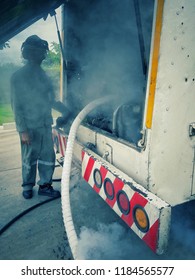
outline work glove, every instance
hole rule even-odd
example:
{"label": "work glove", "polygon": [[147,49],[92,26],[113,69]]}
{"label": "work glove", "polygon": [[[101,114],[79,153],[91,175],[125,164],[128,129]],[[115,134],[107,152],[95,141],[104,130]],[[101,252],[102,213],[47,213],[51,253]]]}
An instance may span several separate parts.
{"label": "work glove", "polygon": [[56,126],[59,128],[61,128],[65,126],[69,121],[72,115],[72,113],[70,111],[62,102],[58,101],[54,103],[52,107],[56,110],[62,114],[62,116],[58,117],[56,121]]}
{"label": "work glove", "polygon": [[72,122],[74,117],[73,114],[74,113],[72,113],[68,110],[65,111],[67,112],[64,112],[62,116],[58,117],[56,120],[56,126],[59,128],[63,128],[65,126],[70,126]]}
{"label": "work glove", "polygon": [[56,126],[59,128],[61,128],[66,125],[67,121],[67,117],[61,116],[57,118],[56,121]]}

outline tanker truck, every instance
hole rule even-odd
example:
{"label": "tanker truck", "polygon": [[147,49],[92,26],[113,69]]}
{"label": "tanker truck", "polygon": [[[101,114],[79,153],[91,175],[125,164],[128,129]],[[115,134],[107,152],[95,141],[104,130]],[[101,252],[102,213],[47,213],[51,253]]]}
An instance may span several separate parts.
{"label": "tanker truck", "polygon": [[[71,107],[74,112],[78,112],[87,104],[97,98],[108,97],[104,104],[93,109],[82,121],[78,129],[74,146],[74,158],[79,163],[83,178],[88,184],[150,248],[155,254],[162,254],[166,251],[171,223],[171,209],[177,205],[193,200],[195,196],[195,181],[194,176],[195,164],[195,116],[194,103],[195,99],[194,90],[195,83],[194,68],[194,58],[195,36],[193,31],[195,7],[194,1],[180,0],[115,1],[81,1],[71,0],[66,3],[64,8],[65,12],[62,31],[64,40],[64,49],[66,54],[64,87],[65,91],[64,99]],[[63,159],[65,155],[68,134],[65,129],[54,128],[53,132],[56,148]]]}

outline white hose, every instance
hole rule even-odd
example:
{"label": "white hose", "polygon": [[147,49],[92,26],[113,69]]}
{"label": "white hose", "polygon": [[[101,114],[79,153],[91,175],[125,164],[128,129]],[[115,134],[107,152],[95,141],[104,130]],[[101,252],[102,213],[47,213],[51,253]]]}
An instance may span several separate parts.
{"label": "white hose", "polygon": [[73,122],[69,133],[68,139],[65,156],[62,174],[61,188],[62,186],[61,192],[62,210],[64,223],[69,243],[73,256],[74,259],[77,259],[77,251],[78,239],[72,218],[70,203],[69,187],[70,179],[71,166],[73,153],[74,143],[77,131],[79,126],[86,116],[96,107],[110,100],[111,97],[105,97],[96,100],[88,104],[77,116]]}

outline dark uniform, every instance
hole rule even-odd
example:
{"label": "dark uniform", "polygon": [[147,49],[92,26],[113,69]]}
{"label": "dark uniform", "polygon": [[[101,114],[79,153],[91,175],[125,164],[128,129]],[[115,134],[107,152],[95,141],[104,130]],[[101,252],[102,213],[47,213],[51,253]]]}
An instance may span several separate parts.
{"label": "dark uniform", "polygon": [[[38,168],[40,179],[38,183],[40,187],[38,193],[43,195],[47,195],[53,197],[61,195],[58,191],[55,191],[51,185],[55,164],[55,155],[53,146],[52,133],[51,128],[53,121],[51,113],[52,108],[67,114],[68,112],[65,107],[60,101],[56,102],[54,96],[54,91],[50,80],[40,65],[45,56],[39,58],[34,60],[34,58],[39,51],[46,52],[47,46],[46,41],[41,40],[38,36],[35,35],[30,37],[26,40],[27,44],[27,58],[25,52],[23,55],[28,61],[26,65],[13,74],[11,81],[11,100],[13,111],[15,116],[16,128],[19,133],[21,141],[22,165],[22,173],[23,181],[22,185],[23,189],[23,196],[26,198],[32,198],[32,189],[36,182],[36,173]],[[27,133],[30,142],[24,142],[23,140],[23,133]],[[30,56],[28,56],[28,51],[31,51]],[[39,48],[39,43],[42,48]]]}

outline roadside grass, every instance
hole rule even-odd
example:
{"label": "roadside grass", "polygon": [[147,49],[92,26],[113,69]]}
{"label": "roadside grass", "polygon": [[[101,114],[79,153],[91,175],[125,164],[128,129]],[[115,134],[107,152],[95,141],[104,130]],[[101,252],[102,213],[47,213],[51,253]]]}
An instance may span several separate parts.
{"label": "roadside grass", "polygon": [[[0,125],[5,124],[3,123],[7,123],[14,122],[14,117],[11,106],[10,104],[0,104]],[[60,116],[60,113],[56,112],[57,111],[52,110],[52,114],[53,118],[58,118],[56,117]]]}
{"label": "roadside grass", "polygon": [[11,105],[9,104],[0,104],[0,125],[4,124],[2,123],[7,123],[14,122],[14,118],[13,113],[11,107]]}

